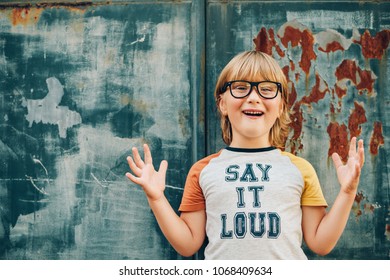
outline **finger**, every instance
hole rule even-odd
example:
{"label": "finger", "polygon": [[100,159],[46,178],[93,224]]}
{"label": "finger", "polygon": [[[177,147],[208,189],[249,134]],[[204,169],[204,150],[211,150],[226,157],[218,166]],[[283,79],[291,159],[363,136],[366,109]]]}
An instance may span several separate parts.
{"label": "finger", "polygon": [[350,142],[349,151],[349,157],[355,156],[356,154],[356,137],[353,137]]}
{"label": "finger", "polygon": [[161,161],[160,166],[158,172],[164,174],[164,177],[167,171],[168,166],[168,162],[166,160],[162,160],[164,161]]}
{"label": "finger", "polygon": [[360,177],[361,169],[361,165],[357,163],[355,165],[356,178],[359,178]]}
{"label": "finger", "polygon": [[148,164],[152,164],[153,162],[151,152],[149,146],[146,144],[144,144],[144,153],[145,163]]}
{"label": "finger", "polygon": [[132,158],[133,157],[128,156],[127,159],[128,164],[131,170],[136,176],[140,176],[142,172],[140,168],[137,167]]}
{"label": "finger", "polygon": [[140,183],[142,182],[141,179],[135,176],[129,172],[128,171],[125,175],[128,179],[135,183],[139,185],[143,185]]}
{"label": "finger", "polygon": [[333,153],[332,155],[332,159],[335,167],[337,169],[341,166],[343,165],[342,161],[340,157],[337,153]]}
{"label": "finger", "polygon": [[359,161],[361,168],[363,165],[365,160],[364,151],[364,143],[362,139],[360,139],[358,143],[358,151]]}
{"label": "finger", "polygon": [[166,160],[162,160],[160,164],[160,166],[158,170],[158,172],[167,173],[168,166],[168,162]]}
{"label": "finger", "polygon": [[144,163],[140,156],[137,148],[133,147],[132,149],[134,161],[137,166],[137,167],[142,168],[144,167]]}

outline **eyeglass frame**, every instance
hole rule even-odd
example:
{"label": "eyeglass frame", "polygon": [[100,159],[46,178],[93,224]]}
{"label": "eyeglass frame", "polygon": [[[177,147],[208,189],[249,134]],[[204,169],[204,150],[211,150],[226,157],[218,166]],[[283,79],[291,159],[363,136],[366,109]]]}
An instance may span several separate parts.
{"label": "eyeglass frame", "polygon": [[[277,97],[279,93],[279,91],[282,92],[282,87],[281,83],[273,81],[268,81],[252,82],[244,80],[232,80],[234,81],[229,81],[224,84],[221,89],[221,93],[225,92],[227,89],[228,86],[229,88],[230,93],[234,98],[238,99],[242,99],[245,98],[251,94],[253,87],[255,87],[257,91],[257,92],[262,98],[267,99],[273,99]],[[233,93],[231,88],[231,84],[235,82],[245,82],[250,84],[251,86],[249,92],[244,96],[240,97],[236,97]],[[276,85],[277,86],[277,90],[275,96],[270,98],[271,97],[266,97],[261,94],[259,89],[258,86],[260,84],[265,82],[272,83]]]}

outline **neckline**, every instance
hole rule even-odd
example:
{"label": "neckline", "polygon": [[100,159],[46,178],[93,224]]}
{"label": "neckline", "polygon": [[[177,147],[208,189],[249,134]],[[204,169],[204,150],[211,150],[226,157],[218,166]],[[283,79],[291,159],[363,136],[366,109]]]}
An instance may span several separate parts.
{"label": "neckline", "polygon": [[243,148],[231,147],[227,146],[229,147],[224,148],[229,151],[236,152],[251,153],[264,152],[271,151],[276,149],[277,148],[273,146],[260,148]]}

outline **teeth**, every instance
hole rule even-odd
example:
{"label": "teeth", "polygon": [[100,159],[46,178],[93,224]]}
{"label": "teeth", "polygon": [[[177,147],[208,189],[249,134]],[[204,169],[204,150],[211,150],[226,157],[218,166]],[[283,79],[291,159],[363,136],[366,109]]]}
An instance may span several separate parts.
{"label": "teeth", "polygon": [[250,115],[255,115],[260,116],[264,113],[261,112],[249,111],[244,111],[244,113]]}

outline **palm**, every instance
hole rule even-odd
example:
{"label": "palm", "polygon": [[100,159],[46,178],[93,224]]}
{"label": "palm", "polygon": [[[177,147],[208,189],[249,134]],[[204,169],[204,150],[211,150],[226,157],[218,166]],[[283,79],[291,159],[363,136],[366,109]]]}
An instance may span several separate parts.
{"label": "palm", "polygon": [[336,170],[337,176],[342,190],[348,193],[355,192],[359,183],[360,173],[361,173],[361,169],[364,163],[364,153],[363,142],[361,139],[358,143],[358,148],[356,148],[356,139],[357,138],[353,137],[350,144],[348,161],[344,165],[342,162],[339,155],[335,153],[332,157]]}
{"label": "palm", "polygon": [[144,145],[145,162],[142,160],[136,148],[133,148],[133,155],[134,159],[130,156],[127,158],[129,166],[134,175],[130,173],[126,173],[126,176],[132,181],[137,184],[141,186],[145,192],[148,198],[152,200],[157,200],[162,197],[165,187],[165,179],[167,167],[167,161],[161,161],[160,167],[158,171],[155,170],[153,165],[151,153],[148,146]]}

